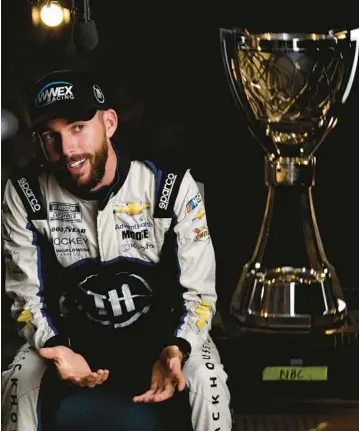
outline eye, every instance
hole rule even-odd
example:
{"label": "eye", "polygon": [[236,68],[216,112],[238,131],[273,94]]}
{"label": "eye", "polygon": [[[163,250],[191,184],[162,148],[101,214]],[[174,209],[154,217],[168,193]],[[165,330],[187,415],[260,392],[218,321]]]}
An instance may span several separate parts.
{"label": "eye", "polygon": [[84,127],[84,125],[82,124],[76,124],[75,126],[74,124],[73,130],[77,132],[81,131]]}
{"label": "eye", "polygon": [[53,132],[48,132],[41,135],[41,140],[46,143],[50,143],[54,141],[56,137],[56,134]]}

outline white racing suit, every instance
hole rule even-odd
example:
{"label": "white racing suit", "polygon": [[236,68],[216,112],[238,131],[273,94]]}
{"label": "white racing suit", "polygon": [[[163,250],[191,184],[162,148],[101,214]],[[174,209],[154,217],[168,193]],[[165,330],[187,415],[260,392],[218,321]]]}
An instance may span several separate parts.
{"label": "white racing suit", "polygon": [[[76,196],[60,186],[53,174],[44,172],[37,174],[31,166],[9,181],[5,187],[3,206],[3,238],[6,269],[6,292],[13,299],[12,314],[20,326],[20,333],[28,340],[2,376],[2,423],[4,431],[36,431],[38,423],[38,394],[46,363],[36,352],[43,346],[72,345],[72,338],[84,338],[88,324],[89,339],[94,340],[92,328],[110,329],[121,337],[127,330],[133,339],[137,327],[168,328],[171,333],[164,345],[176,344],[190,355],[183,369],[189,391],[193,428],[197,431],[230,431],[232,424],[227,377],[214,344],[209,335],[217,297],[215,290],[215,256],[207,225],[204,204],[196,183],[188,170],[181,172],[160,170],[151,162],[132,161],[122,154],[118,159],[116,178],[101,199],[90,196]],[[172,267],[166,257],[171,254],[175,250],[173,281],[163,275],[167,272],[160,265],[164,260],[167,270]],[[74,312],[76,325],[65,326]],[[173,248],[165,248],[171,242],[173,238]],[[164,308],[164,314],[157,313]]]}

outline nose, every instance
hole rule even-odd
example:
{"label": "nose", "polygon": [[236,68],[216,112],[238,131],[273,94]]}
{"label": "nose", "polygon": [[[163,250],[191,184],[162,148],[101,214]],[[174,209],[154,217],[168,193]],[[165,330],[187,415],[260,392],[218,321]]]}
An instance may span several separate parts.
{"label": "nose", "polygon": [[71,135],[71,134],[65,132],[61,134],[61,152],[63,156],[68,157],[75,153],[75,141]]}

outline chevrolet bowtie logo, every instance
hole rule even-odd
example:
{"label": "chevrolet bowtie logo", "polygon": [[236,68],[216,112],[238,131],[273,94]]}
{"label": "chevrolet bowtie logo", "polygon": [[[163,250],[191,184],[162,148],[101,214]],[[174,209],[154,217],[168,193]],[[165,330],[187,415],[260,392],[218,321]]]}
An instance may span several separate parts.
{"label": "chevrolet bowtie logo", "polygon": [[198,212],[192,220],[192,221],[199,220],[205,216],[205,212],[203,209],[199,211]]}
{"label": "chevrolet bowtie logo", "polygon": [[195,311],[196,315],[197,313],[198,319],[196,323],[197,326],[200,331],[210,322],[212,315],[211,311],[211,307],[209,303],[206,300],[202,299],[201,303],[196,307]]}
{"label": "chevrolet bowtie logo", "polygon": [[121,206],[118,207],[114,209],[114,213],[126,213],[129,215],[138,215],[142,213],[145,209],[149,208],[149,204],[145,203],[141,203],[141,204],[133,202],[128,202],[127,205]]}

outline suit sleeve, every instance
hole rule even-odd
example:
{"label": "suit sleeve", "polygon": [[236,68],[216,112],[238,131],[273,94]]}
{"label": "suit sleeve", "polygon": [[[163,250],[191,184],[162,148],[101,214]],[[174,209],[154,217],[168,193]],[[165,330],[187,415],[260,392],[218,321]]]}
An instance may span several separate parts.
{"label": "suit sleeve", "polygon": [[27,213],[17,192],[9,179],[6,185],[3,196],[2,221],[2,234],[5,268],[5,292],[13,301],[11,312],[19,327],[19,333],[36,349],[43,347],[47,341],[54,340],[59,337],[58,331],[53,324],[51,317],[47,315],[46,305],[44,301],[44,294],[42,263],[43,253],[39,242],[40,236],[32,222],[28,220]]}
{"label": "suit sleeve", "polygon": [[190,343],[191,349],[199,347],[207,338],[212,322],[212,318],[215,313],[217,296],[215,288],[215,255],[207,223],[204,201],[196,183],[189,171],[187,171],[182,181],[173,210],[178,221],[174,228],[177,240],[178,255],[179,280],[183,290],[183,314],[174,335]]}

